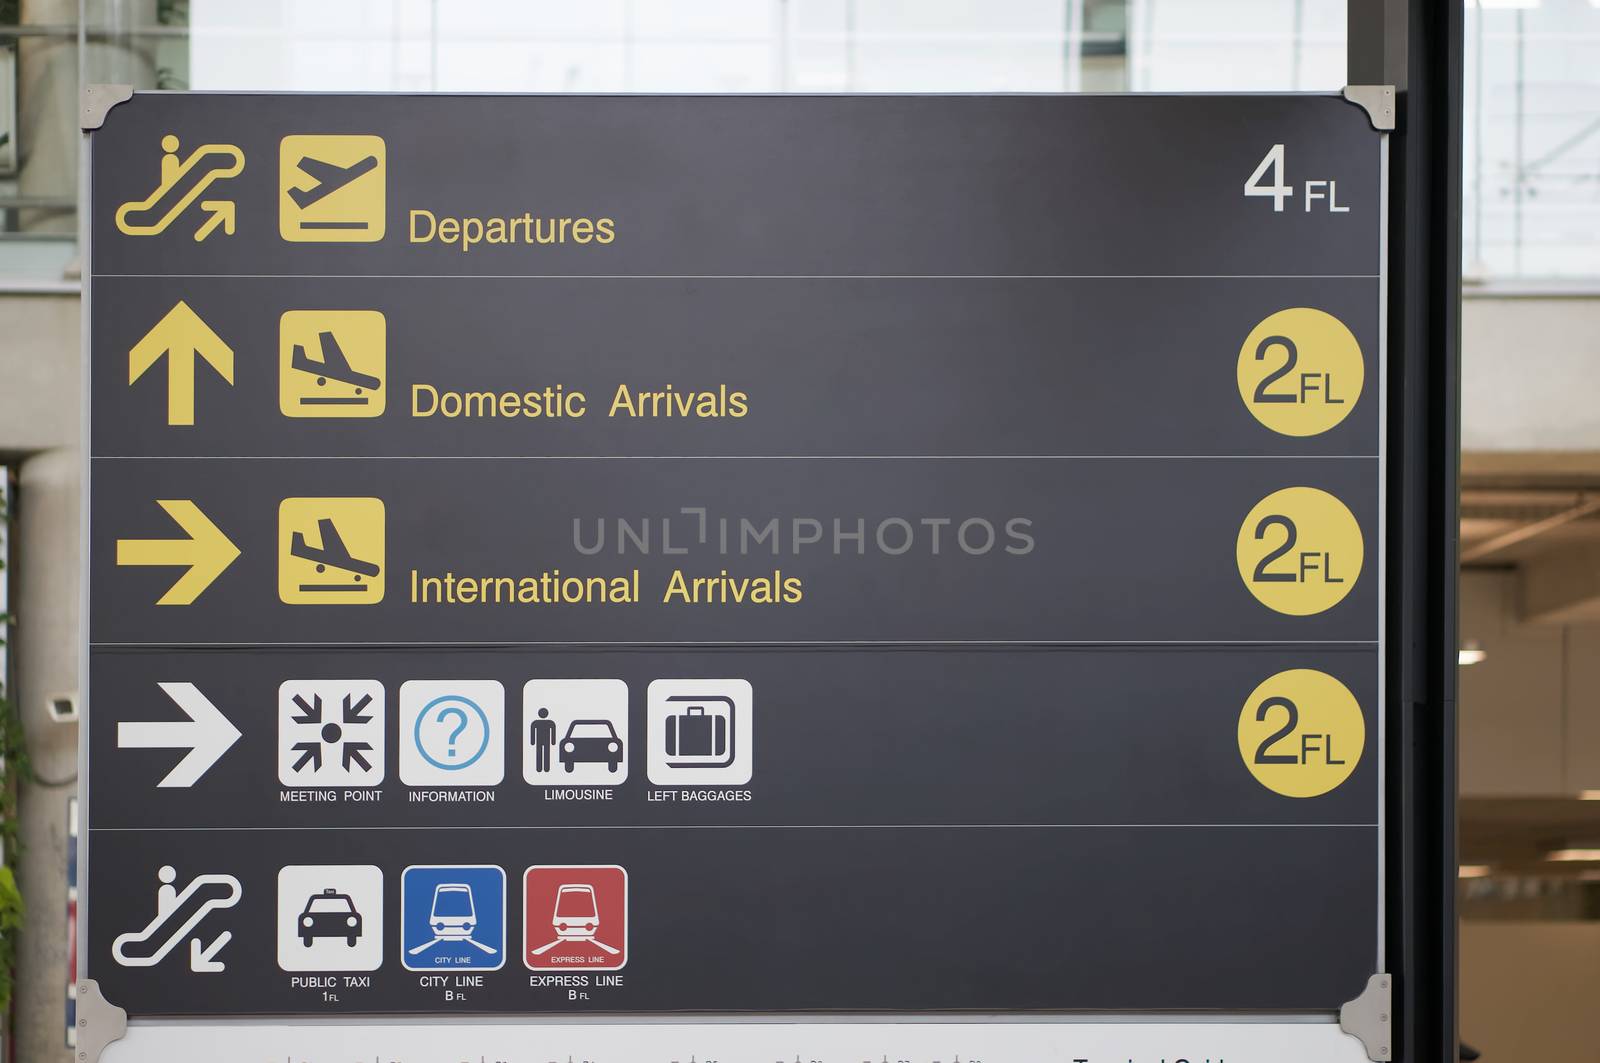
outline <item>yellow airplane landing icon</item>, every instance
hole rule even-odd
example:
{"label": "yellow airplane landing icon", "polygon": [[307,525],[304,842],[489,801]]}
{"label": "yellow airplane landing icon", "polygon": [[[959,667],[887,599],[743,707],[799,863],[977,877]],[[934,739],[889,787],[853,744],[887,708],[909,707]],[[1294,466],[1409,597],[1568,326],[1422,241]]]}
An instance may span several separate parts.
{"label": "yellow airplane landing icon", "polygon": [[385,409],[386,322],[383,313],[375,311],[290,310],[280,318],[280,353],[279,360],[280,410],[285,416],[297,418],[360,418],[381,416]]}
{"label": "yellow airplane landing icon", "polygon": [[279,163],[279,202],[280,236],[291,242],[374,242],[384,238],[386,215],[386,146],[382,137],[371,135],[290,135],[281,140]]}
{"label": "yellow airplane landing icon", "polygon": [[201,210],[211,215],[195,232],[194,239],[201,242],[220,227],[226,235],[233,235],[236,225],[236,203],[230,199],[199,199],[217,182],[238,176],[244,168],[245,160],[241,148],[225,144],[206,144],[196,149],[183,161],[178,158],[179,138],[170,133],[162,139],[160,183],[147,198],[120,204],[115,216],[118,229],[126,235],[154,235],[164,232],[197,201]]}
{"label": "yellow airplane landing icon", "polygon": [[278,538],[279,548],[278,583],[280,600],[289,604],[376,604],[384,596],[384,504],[379,498],[287,498],[280,504]]}

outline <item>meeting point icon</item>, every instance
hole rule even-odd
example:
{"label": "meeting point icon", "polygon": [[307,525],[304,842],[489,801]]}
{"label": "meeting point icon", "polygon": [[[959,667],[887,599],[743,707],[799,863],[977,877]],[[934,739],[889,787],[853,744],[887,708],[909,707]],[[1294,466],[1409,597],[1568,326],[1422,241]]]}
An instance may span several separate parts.
{"label": "meeting point icon", "polygon": [[204,144],[180,159],[180,140],[175,134],[167,134],[162,138],[158,185],[147,197],[122,203],[116,211],[115,220],[119,231],[129,236],[149,236],[165,232],[197,204],[201,212],[209,215],[193,233],[195,241],[203,241],[220,227],[225,235],[233,235],[236,228],[236,203],[230,198],[202,198],[219,182],[238,176],[244,168],[245,160],[242,149],[230,144]]}

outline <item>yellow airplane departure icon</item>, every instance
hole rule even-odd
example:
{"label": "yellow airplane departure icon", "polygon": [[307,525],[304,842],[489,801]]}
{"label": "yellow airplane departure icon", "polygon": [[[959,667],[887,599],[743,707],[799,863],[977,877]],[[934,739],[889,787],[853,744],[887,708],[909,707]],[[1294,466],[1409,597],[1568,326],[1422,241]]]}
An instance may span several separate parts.
{"label": "yellow airplane departure icon", "polygon": [[168,133],[161,141],[160,183],[147,198],[121,203],[115,215],[116,226],[124,234],[136,236],[154,235],[164,232],[198,201],[199,208],[210,215],[194,233],[194,240],[203,241],[220,226],[226,235],[233,235],[236,227],[236,203],[230,199],[200,199],[217,182],[238,176],[244,168],[245,159],[241,148],[226,144],[206,144],[194,150],[187,159],[178,159],[180,143],[177,136]]}
{"label": "yellow airplane departure icon", "polygon": [[373,311],[290,310],[281,316],[279,350],[280,410],[285,416],[297,418],[367,418],[380,416],[385,408],[386,323],[382,312]]}
{"label": "yellow airplane departure icon", "polygon": [[294,242],[376,242],[385,236],[386,145],[381,137],[372,135],[290,135],[281,140],[279,166],[279,213],[281,238]]}
{"label": "yellow airplane departure icon", "polygon": [[289,604],[376,604],[384,595],[385,513],[382,499],[353,497],[300,497],[284,499],[279,508],[278,549],[278,584],[280,600]]}

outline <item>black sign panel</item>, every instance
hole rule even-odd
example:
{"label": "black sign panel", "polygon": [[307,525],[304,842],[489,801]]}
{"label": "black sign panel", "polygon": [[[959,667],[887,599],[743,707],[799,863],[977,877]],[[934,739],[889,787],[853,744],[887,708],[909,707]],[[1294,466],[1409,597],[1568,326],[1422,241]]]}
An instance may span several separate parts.
{"label": "black sign panel", "polygon": [[1378,965],[1383,477],[1380,241],[1384,142],[1358,107],[1325,97],[311,97],[139,94],[93,134],[87,966],[107,998],[135,1015],[1330,1010],[1357,994]]}

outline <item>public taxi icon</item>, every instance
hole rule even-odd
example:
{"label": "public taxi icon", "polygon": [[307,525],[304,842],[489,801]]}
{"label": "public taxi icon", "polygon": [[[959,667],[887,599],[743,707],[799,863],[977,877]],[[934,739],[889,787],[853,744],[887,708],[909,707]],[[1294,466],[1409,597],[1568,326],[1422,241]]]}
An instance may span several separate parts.
{"label": "public taxi icon", "polygon": [[119,231],[129,236],[148,236],[164,233],[197,204],[201,213],[209,215],[193,233],[195,241],[203,241],[220,227],[226,235],[233,235],[236,228],[236,204],[232,199],[202,198],[219,182],[238,176],[244,168],[245,158],[241,148],[227,144],[204,144],[180,160],[180,139],[169,133],[161,141],[162,152],[158,185],[148,196],[120,204],[114,216]]}
{"label": "public taxi icon", "polygon": [[383,313],[373,311],[290,310],[280,319],[280,410],[285,416],[297,418],[367,418],[380,416],[385,410],[386,323]]}
{"label": "public taxi icon", "polygon": [[289,604],[376,604],[384,595],[384,505],[378,498],[287,498],[280,504],[278,537],[279,547],[278,583],[280,600]]}
{"label": "public taxi icon", "polygon": [[290,135],[281,140],[279,166],[279,208],[281,237],[290,242],[376,242],[384,237],[386,212],[386,146],[382,138],[374,135]]}

